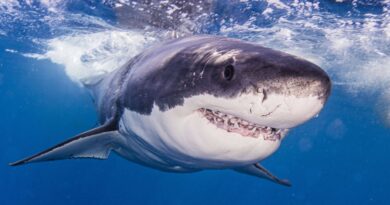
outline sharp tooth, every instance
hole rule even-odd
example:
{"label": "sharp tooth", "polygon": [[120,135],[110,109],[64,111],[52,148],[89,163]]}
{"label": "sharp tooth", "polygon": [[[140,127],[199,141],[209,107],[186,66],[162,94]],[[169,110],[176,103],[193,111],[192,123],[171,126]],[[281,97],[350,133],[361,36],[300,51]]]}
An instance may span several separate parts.
{"label": "sharp tooth", "polygon": [[234,117],[235,118],[231,118],[230,117],[229,122],[233,124],[237,123],[238,119]]}

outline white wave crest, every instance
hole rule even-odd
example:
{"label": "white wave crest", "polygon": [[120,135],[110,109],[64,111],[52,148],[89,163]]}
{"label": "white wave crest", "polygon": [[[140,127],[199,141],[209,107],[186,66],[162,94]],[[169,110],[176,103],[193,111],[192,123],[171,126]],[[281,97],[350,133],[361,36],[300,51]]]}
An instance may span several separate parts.
{"label": "white wave crest", "polygon": [[99,76],[112,71],[124,64],[132,57],[139,53],[148,43],[154,41],[155,39],[151,37],[146,37],[141,33],[133,31],[125,31],[112,30],[108,31],[105,31],[93,33],[75,34],[68,36],[63,36],[46,41],[47,48],[47,52],[43,54],[24,54],[24,56],[39,59],[48,59],[54,63],[63,65],[66,73],[72,80],[78,83],[80,82],[84,83]]}

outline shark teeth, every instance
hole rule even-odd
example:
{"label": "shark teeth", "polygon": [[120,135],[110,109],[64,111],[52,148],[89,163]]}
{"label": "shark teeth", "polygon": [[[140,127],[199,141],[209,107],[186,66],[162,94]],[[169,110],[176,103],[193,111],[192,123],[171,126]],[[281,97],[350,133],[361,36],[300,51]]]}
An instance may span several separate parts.
{"label": "shark teeth", "polygon": [[218,111],[213,110],[209,109],[201,108],[199,111],[203,117],[204,117],[211,123],[215,125],[219,128],[226,130],[228,132],[232,132],[237,133],[245,137],[251,137],[256,138],[263,137],[264,140],[273,141],[280,140],[283,135],[287,132],[287,129],[278,129],[260,125],[250,122],[244,120],[235,116]]}

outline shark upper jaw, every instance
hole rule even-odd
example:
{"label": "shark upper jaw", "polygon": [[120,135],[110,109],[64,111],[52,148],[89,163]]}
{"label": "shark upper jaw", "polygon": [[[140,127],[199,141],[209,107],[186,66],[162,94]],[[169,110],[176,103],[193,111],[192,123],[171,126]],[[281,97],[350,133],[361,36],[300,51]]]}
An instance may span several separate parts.
{"label": "shark upper jaw", "polygon": [[244,93],[234,98],[228,99],[204,96],[210,104],[200,104],[192,112],[197,113],[200,119],[198,120],[206,121],[210,129],[216,128],[220,130],[224,131],[225,135],[239,136],[244,138],[261,139],[267,141],[279,141],[283,139],[290,129],[302,124],[317,115],[323,107],[324,100],[316,96],[310,96],[300,97],[289,95],[269,94],[266,101],[262,100],[264,96],[260,93]]}
{"label": "shark upper jaw", "polygon": [[278,133],[285,130],[292,128],[304,123],[318,114],[324,106],[325,101],[317,96],[310,96],[298,97],[293,95],[273,94],[268,94],[266,101],[261,93],[243,93],[233,98],[221,98],[210,95],[197,96],[192,99],[196,100],[189,99],[187,104],[195,104],[192,108],[188,108],[193,113],[200,113],[202,118],[220,128],[230,131],[234,131],[237,126],[251,130],[255,127],[262,129],[265,131]]}

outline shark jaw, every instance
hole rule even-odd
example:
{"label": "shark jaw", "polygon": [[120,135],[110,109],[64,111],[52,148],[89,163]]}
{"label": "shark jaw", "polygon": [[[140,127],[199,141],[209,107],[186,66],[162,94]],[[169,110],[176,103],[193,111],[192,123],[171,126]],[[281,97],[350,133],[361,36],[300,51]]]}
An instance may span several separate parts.
{"label": "shark jaw", "polygon": [[[276,151],[289,129],[306,121],[317,114],[323,106],[323,101],[314,97],[300,98],[288,96],[278,96],[268,95],[267,100],[262,102],[263,97],[258,93],[250,93],[231,98],[221,98],[206,94],[186,98],[182,104],[166,110],[162,110],[155,104],[152,111],[148,116],[126,109],[121,118],[121,124],[125,126],[120,131],[122,135],[127,136],[130,141],[134,135],[153,150],[154,159],[146,158],[137,160],[144,161],[164,161],[164,165],[170,162],[172,166],[189,167],[197,169],[216,169],[242,166],[260,161],[266,158]],[[164,156],[164,158],[157,157]]]}
{"label": "shark jaw", "polygon": [[198,110],[202,117],[206,118],[209,122],[219,128],[224,130],[228,132],[233,132],[239,134],[244,137],[249,137],[256,138],[263,137],[264,140],[268,140],[272,141],[281,140],[282,136],[285,136],[289,129],[281,129],[264,126],[251,122],[249,122],[241,118],[228,114],[218,111],[214,111],[209,109],[201,108]]}

